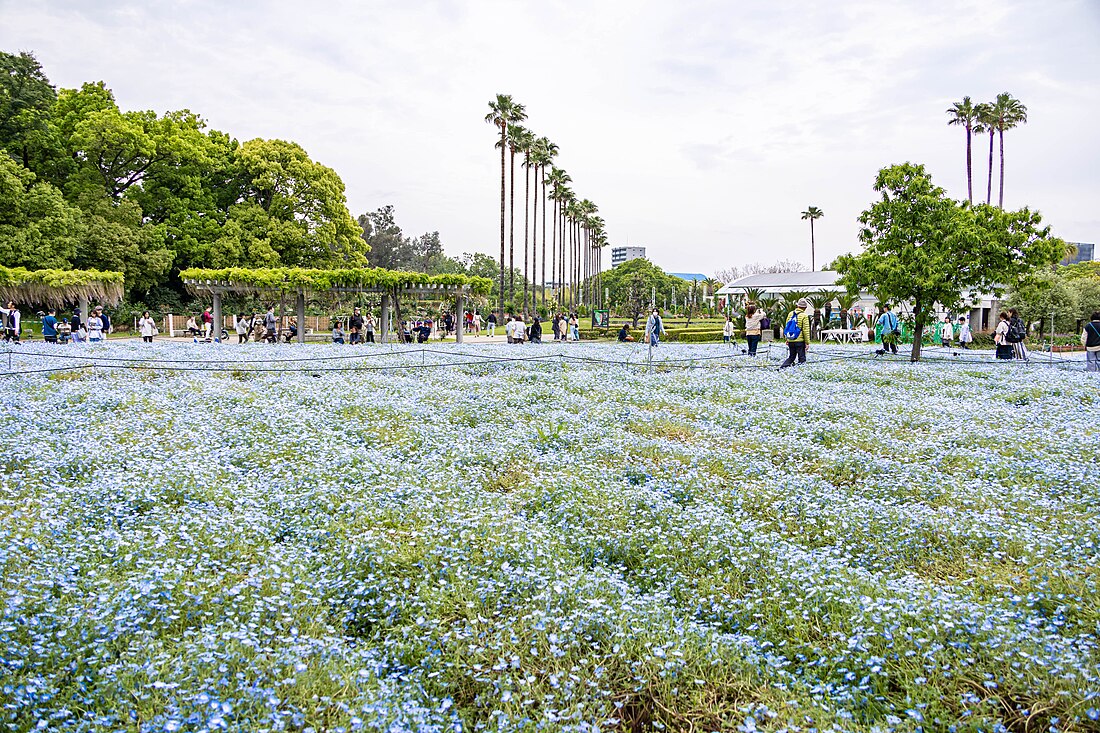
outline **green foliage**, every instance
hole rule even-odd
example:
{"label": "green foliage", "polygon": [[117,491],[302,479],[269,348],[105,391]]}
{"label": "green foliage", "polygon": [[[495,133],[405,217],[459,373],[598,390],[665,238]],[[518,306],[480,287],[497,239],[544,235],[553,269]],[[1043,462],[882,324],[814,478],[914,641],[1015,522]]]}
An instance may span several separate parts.
{"label": "green foliage", "polygon": [[860,216],[860,239],[866,249],[858,255],[845,255],[837,259],[836,266],[841,275],[840,284],[850,291],[870,292],[891,301],[907,301],[912,303],[918,337],[914,339],[912,359],[919,360],[922,331],[937,303],[949,308],[961,307],[965,291],[999,293],[1004,285],[1020,284],[1038,267],[1054,264],[1065,255],[1066,243],[1050,235],[1049,227],[1040,227],[1040,216],[1026,209],[1010,212],[986,205],[971,206],[951,201],[921,165],[905,163],[880,170],[874,187],[882,197]]}
{"label": "green foliage", "polygon": [[0,266],[0,299],[26,303],[57,305],[77,302],[80,298],[109,303],[116,303],[121,299],[124,280],[123,272],[90,270],[64,270],[48,269],[31,271],[21,267],[11,268]]}
{"label": "green foliage", "polygon": [[603,286],[608,289],[612,307],[621,313],[629,313],[632,317],[646,309],[650,305],[651,295],[655,290],[658,301],[674,292],[680,297],[688,291],[688,284],[684,281],[667,274],[660,268],[645,258],[636,258],[602,274]]}
{"label": "green foliage", "polygon": [[46,264],[63,269],[71,265],[83,232],[82,215],[80,210],[66,202],[61,192],[49,183],[38,181],[36,175],[5,155],[0,155],[0,261],[10,266],[33,267]]}
{"label": "green foliage", "polygon": [[486,278],[454,274],[431,275],[424,273],[393,271],[377,268],[353,268],[328,270],[297,268],[272,268],[258,269],[228,268],[219,270],[192,268],[180,271],[180,277],[186,281],[205,281],[230,283],[238,287],[262,290],[293,290],[322,291],[337,287],[392,290],[405,287],[426,286],[466,286],[476,294],[488,294],[493,283]]}

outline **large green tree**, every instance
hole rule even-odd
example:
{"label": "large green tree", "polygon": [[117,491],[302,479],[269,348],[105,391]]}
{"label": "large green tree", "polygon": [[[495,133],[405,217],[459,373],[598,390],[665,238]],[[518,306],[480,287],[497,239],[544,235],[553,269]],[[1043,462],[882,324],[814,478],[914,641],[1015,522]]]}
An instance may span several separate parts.
{"label": "large green tree", "polygon": [[655,292],[658,296],[672,292],[680,293],[686,291],[687,283],[668,274],[644,257],[628,261],[603,274],[603,286],[608,290],[611,303],[621,315],[632,318],[635,328],[642,312],[652,304],[651,299]]}
{"label": "large green tree", "polygon": [[0,147],[21,162],[26,169],[34,170],[35,152],[46,146],[50,135],[49,124],[50,110],[56,100],[56,93],[38,61],[31,54],[24,52],[13,54],[0,52]]}
{"label": "large green tree", "polygon": [[965,293],[989,292],[999,295],[1005,287],[1023,282],[1038,268],[1056,263],[1066,254],[1066,243],[1050,235],[1049,227],[1042,227],[1039,215],[1026,209],[1010,212],[989,206],[971,207],[948,198],[942,188],[936,187],[922,165],[907,163],[881,169],[873,186],[881,198],[860,215],[862,253],[839,257],[834,265],[841,272],[840,284],[852,292],[872,292],[892,301],[911,303],[915,330],[911,359],[919,361],[924,328],[938,303],[947,308],[961,307]]}
{"label": "large green tree", "polygon": [[6,155],[0,155],[0,264],[10,267],[25,267],[29,269],[69,269],[83,236],[83,218],[80,209],[68,203],[57,188],[46,182],[38,181],[34,173]]}

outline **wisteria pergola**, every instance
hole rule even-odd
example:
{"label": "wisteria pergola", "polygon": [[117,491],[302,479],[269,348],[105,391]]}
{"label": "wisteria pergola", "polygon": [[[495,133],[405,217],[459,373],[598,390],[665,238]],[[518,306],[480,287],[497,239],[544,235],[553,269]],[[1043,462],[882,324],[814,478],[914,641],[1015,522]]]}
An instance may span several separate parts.
{"label": "wisteria pergola", "polygon": [[[295,268],[246,269],[242,268],[212,269],[193,268],[181,271],[180,276],[187,288],[196,295],[208,294],[212,297],[214,324],[222,324],[221,297],[230,294],[294,294],[296,298],[296,313],[299,326],[297,337],[299,343],[305,342],[305,300],[307,294],[328,293],[364,293],[381,295],[381,330],[383,340],[389,333],[391,300],[403,297],[456,297],[456,317],[461,324],[466,297],[489,294],[493,282],[487,278],[455,274],[437,275],[372,268],[336,269],[330,270]],[[462,328],[456,328],[456,342],[462,343]]]}
{"label": "wisteria pergola", "polygon": [[9,268],[0,266],[0,301],[54,306],[59,308],[69,304],[79,304],[82,319],[88,316],[88,305],[90,301],[115,306],[122,300],[124,289],[124,276],[122,272],[90,270],[58,270],[54,269],[30,270],[23,268]]}

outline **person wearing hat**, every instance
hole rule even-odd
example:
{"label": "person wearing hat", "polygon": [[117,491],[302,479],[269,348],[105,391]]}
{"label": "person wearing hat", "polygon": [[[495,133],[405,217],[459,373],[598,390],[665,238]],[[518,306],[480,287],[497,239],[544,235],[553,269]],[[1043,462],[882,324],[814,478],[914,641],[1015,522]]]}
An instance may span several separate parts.
{"label": "person wearing hat", "polygon": [[809,303],[807,299],[803,298],[797,302],[797,309],[789,312],[783,331],[789,350],[788,358],[778,367],[782,369],[791,366],[796,362],[801,364],[806,362],[806,354],[809,343],[810,327]]}

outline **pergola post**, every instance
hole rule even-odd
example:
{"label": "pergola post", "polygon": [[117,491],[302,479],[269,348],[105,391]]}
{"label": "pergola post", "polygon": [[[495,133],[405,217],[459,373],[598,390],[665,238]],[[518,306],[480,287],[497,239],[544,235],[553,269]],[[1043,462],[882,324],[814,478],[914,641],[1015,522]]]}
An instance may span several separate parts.
{"label": "pergola post", "polygon": [[222,307],[221,300],[221,295],[218,290],[212,291],[213,307],[213,329],[212,338],[215,343],[220,343],[220,336],[223,325]]}
{"label": "pergola post", "polygon": [[299,291],[297,295],[296,306],[296,316],[298,329],[297,340],[299,344],[305,344],[305,298],[304,291]]}
{"label": "pergola post", "polygon": [[456,344],[463,344],[463,330],[465,322],[464,315],[464,297],[461,291],[456,297],[455,323],[456,333]]}
{"label": "pergola post", "polygon": [[380,328],[381,333],[380,342],[385,344],[388,339],[390,324],[390,297],[388,293],[383,293],[381,297]]}
{"label": "pergola post", "polygon": [[89,316],[89,303],[86,296],[82,296],[78,298],[78,305],[80,313],[80,317],[81,323],[86,324]]}

